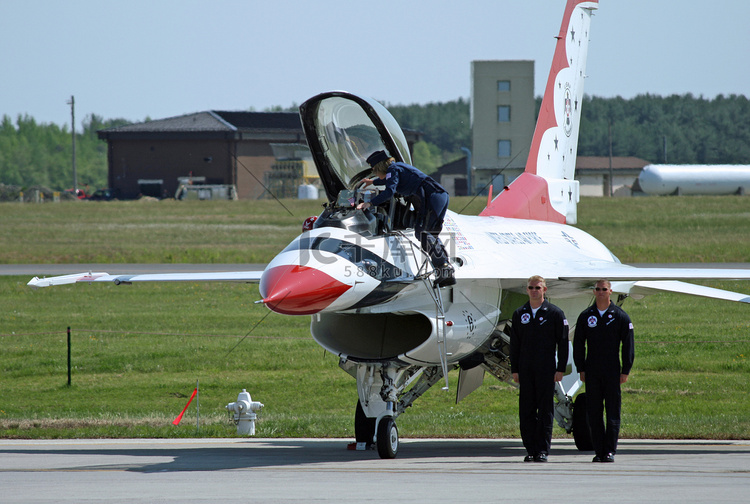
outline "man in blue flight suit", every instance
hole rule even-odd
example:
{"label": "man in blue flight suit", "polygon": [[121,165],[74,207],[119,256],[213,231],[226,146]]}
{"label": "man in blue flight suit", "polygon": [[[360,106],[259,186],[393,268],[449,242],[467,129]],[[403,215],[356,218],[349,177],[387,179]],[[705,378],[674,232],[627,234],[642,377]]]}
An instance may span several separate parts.
{"label": "man in blue flight suit", "polygon": [[527,452],[524,462],[547,462],[550,449],[554,415],[554,404],[553,400],[555,383],[561,381],[567,365],[569,350],[569,326],[563,311],[544,298],[547,288],[545,278],[535,275],[527,280],[527,291],[529,301],[513,313],[510,337],[510,348],[511,370],[514,381],[519,384],[519,414],[521,437]]}
{"label": "man in blue flight suit", "polygon": [[[573,346],[575,364],[580,374],[581,381],[585,383],[587,416],[593,444],[596,454],[592,462],[614,462],[620,427],[621,403],[621,385],[626,382],[634,361],[634,334],[633,325],[628,315],[618,306],[611,302],[611,283],[605,279],[598,280],[594,290],[595,303],[580,314],[577,320]],[[602,419],[606,406],[606,428]]]}
{"label": "man in blue flight suit", "polygon": [[436,275],[435,285],[439,288],[456,284],[453,271],[442,243],[439,238],[449,201],[449,194],[437,182],[414,167],[405,163],[397,162],[381,150],[371,154],[367,160],[377,178],[373,179],[362,179],[366,184],[385,185],[384,189],[369,202],[359,203],[357,209],[365,209],[388,202],[394,194],[417,197],[418,216],[414,234],[420,239],[421,246],[430,256]]}

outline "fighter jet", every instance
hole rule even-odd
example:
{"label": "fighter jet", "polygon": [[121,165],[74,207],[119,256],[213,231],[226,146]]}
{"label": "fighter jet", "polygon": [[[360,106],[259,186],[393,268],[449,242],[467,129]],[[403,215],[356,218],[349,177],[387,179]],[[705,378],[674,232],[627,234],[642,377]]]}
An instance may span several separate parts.
{"label": "fighter jet", "polygon": [[[339,367],[356,379],[358,395],[354,412],[356,446],[375,447],[382,458],[395,458],[400,445],[396,419],[434,384],[448,389],[448,372],[458,369],[457,401],[479,387],[486,373],[512,384],[509,356],[509,326],[513,311],[527,301],[525,287],[529,276],[544,276],[554,303],[573,318],[593,302],[591,289],[599,278],[609,279],[619,304],[629,296],[637,297],[663,290],[749,303],[749,296],[683,282],[698,279],[750,279],[750,269],[719,269],[637,268],[622,264],[602,243],[574,226],[580,186],[574,177],[590,22],[597,0],[567,0],[525,172],[489,202],[478,217],[447,212],[441,237],[455,270],[456,285],[437,288],[431,263],[414,232],[415,210],[410,200],[396,195],[383,206],[359,211],[357,203],[371,200],[377,187],[361,184],[371,174],[367,156],[382,149],[398,161],[412,163],[404,133],[387,109],[375,100],[340,91],[322,93],[305,101],[299,110],[306,137],[327,197],[327,204],[310,229],[298,236],[269,263],[262,275],[252,272],[121,275],[91,272],[29,281],[36,287],[78,282],[205,281],[260,282],[261,303],[277,313],[293,316],[311,316],[311,337],[339,359]],[[563,380],[556,385],[555,419],[573,435],[579,448],[586,449],[590,442],[580,393],[581,383],[572,361]]]}

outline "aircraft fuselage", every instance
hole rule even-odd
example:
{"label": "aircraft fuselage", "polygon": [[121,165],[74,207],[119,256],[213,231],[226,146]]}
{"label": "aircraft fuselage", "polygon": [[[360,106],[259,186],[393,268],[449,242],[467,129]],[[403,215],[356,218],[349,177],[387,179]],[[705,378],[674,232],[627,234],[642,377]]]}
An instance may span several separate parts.
{"label": "aircraft fuselage", "polygon": [[[438,338],[444,338],[448,364],[455,363],[476,351],[511,313],[527,299],[523,296],[526,279],[534,274],[556,279],[556,264],[618,262],[609,250],[587,233],[567,225],[509,218],[466,216],[448,212],[441,237],[456,268],[456,286],[441,290],[444,322],[436,306],[434,289],[429,278],[432,268],[411,229],[376,235],[361,234],[342,227],[318,227],[299,236],[269,264],[261,279],[261,294],[269,308],[280,313],[298,315],[312,315],[312,336],[327,350],[344,358],[361,362],[391,360],[420,365],[433,365],[441,362]],[[576,288],[564,288],[561,282],[559,293],[551,288],[551,296],[573,309],[581,310],[590,303],[591,296]]]}

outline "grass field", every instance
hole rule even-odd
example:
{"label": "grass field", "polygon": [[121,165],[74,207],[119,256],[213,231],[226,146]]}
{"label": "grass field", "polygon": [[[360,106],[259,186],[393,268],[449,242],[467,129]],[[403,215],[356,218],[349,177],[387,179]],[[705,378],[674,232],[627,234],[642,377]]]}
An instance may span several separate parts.
{"label": "grass field", "polygon": [[[352,436],[356,388],[354,380],[338,369],[336,358],[326,353],[309,337],[309,317],[284,317],[252,303],[259,298],[256,285],[217,284],[83,285],[34,290],[25,286],[29,278],[0,277],[0,437],[155,437],[232,436],[236,432],[223,407],[244,387],[265,406],[257,425],[256,436]],[[75,202],[39,205],[1,204],[0,263],[156,262],[266,262],[298,234],[303,218],[319,213],[320,202],[234,202]],[[624,391],[622,437],[750,439],[748,388],[750,384],[750,306],[665,293],[624,303],[636,326],[636,364]],[[579,226],[601,239],[625,262],[750,262],[750,197],[584,199],[579,207]],[[456,406],[454,371],[449,392],[432,389],[398,420],[402,437],[518,437],[517,390],[488,376],[480,389]],[[196,430],[195,401],[178,428],[171,424],[198,381],[200,385],[200,428]],[[714,286],[750,294],[750,282],[710,282]],[[67,386],[67,326],[72,328],[72,386]],[[478,213],[485,201],[473,201],[466,213]],[[455,197],[451,207],[459,211],[469,201]],[[556,427],[555,436],[566,436]]]}
{"label": "grass field", "polygon": [[[319,215],[323,201],[275,200],[243,201],[183,201],[165,200],[160,202],[148,201],[109,202],[105,203],[75,201],[37,205],[8,203],[0,204],[0,241],[3,245],[0,263],[230,263],[266,263],[299,234],[303,220],[310,215]],[[750,262],[750,198],[739,197],[584,198],[579,206],[579,227],[601,240],[624,262]],[[451,209],[475,215],[482,210],[486,199],[452,198]]]}

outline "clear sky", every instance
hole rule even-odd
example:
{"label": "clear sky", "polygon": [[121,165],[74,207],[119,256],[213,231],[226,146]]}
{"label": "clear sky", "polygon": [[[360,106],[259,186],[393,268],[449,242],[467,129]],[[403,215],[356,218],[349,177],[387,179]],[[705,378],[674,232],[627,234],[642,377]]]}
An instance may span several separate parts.
{"label": "clear sky", "polygon": [[[87,114],[138,121],[170,117],[205,110],[263,110],[269,107],[297,105],[319,92],[338,89],[369,96],[389,104],[442,102],[470,96],[470,64],[471,60],[511,59],[535,60],[535,96],[543,91],[565,3],[561,0],[306,0],[126,0],[0,0],[0,115],[28,114],[41,123],[70,124],[70,96],[75,95],[77,128]],[[645,93],[664,95],[689,93],[710,98],[720,94],[750,94],[750,0],[602,0],[592,22],[585,92],[590,95],[628,98]]]}

